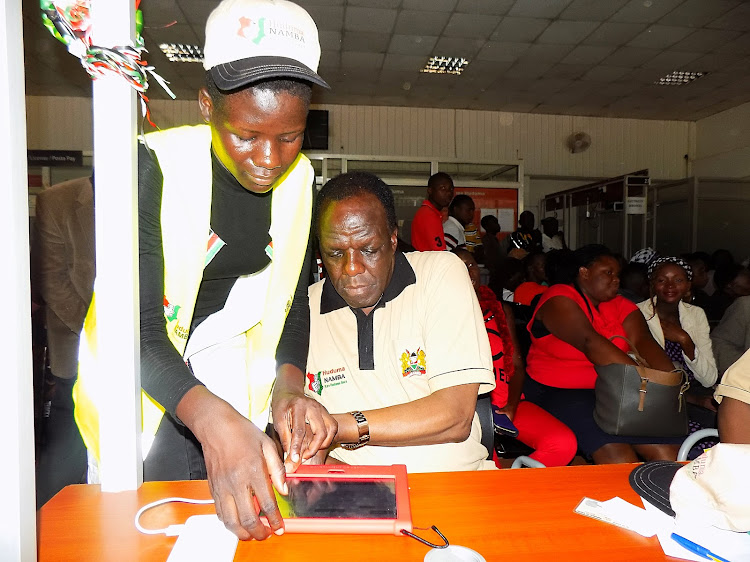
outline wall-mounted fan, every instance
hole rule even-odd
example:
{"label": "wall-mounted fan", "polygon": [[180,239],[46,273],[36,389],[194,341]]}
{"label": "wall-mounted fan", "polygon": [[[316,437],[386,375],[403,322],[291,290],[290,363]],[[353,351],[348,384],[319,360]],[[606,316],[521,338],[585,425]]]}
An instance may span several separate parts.
{"label": "wall-mounted fan", "polygon": [[573,154],[574,153],[582,152],[588,149],[591,144],[591,138],[589,134],[582,132],[578,132],[570,135],[567,139],[566,144]]}

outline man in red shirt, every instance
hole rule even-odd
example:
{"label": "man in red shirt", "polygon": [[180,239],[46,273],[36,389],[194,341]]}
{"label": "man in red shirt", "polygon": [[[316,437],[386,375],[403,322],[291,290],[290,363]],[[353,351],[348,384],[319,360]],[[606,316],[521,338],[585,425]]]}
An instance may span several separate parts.
{"label": "man in red shirt", "polygon": [[414,217],[411,228],[411,244],[417,251],[442,251],[446,249],[442,221],[442,209],[448,206],[453,198],[454,186],[451,178],[447,173],[439,172],[429,177],[427,190],[428,198],[424,201]]}

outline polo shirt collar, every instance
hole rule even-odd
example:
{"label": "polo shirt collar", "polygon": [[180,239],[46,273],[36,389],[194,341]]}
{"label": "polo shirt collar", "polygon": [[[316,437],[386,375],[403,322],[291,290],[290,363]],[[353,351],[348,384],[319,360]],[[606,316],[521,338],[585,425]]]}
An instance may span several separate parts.
{"label": "polo shirt collar", "polygon": [[438,214],[442,215],[441,211],[428,199],[424,199],[421,206],[425,206],[429,208],[434,212]]}
{"label": "polo shirt collar", "polygon": [[[392,277],[381,298],[376,307],[380,307],[399,296],[403,291],[408,286],[416,283],[416,277],[413,269],[402,252],[398,251],[395,254],[395,261]],[[337,293],[330,280],[326,279],[322,290],[320,311],[322,315],[348,306],[345,300]]]}

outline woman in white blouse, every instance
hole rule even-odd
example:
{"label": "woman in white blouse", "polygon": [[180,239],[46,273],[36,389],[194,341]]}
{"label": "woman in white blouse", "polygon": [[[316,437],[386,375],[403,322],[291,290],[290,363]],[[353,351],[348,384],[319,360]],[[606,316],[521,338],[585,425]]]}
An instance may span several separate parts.
{"label": "woman in white blouse", "polygon": [[662,257],[651,263],[648,269],[651,297],[638,305],[654,338],[665,350],[668,356],[687,373],[691,386],[686,396],[689,406],[690,432],[707,427],[715,427],[715,408],[710,390],[717,381],[717,369],[709,335],[709,325],[703,309],[683,302],[690,297],[692,270],[687,263],[677,257]]}

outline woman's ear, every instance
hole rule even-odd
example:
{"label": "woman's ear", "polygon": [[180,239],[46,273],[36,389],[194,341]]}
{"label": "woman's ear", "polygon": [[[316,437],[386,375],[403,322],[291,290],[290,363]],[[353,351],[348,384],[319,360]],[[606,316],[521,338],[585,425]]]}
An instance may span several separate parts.
{"label": "woman's ear", "polygon": [[582,267],[579,267],[578,274],[581,279],[588,280],[589,278],[589,269],[584,266],[580,266]]}

